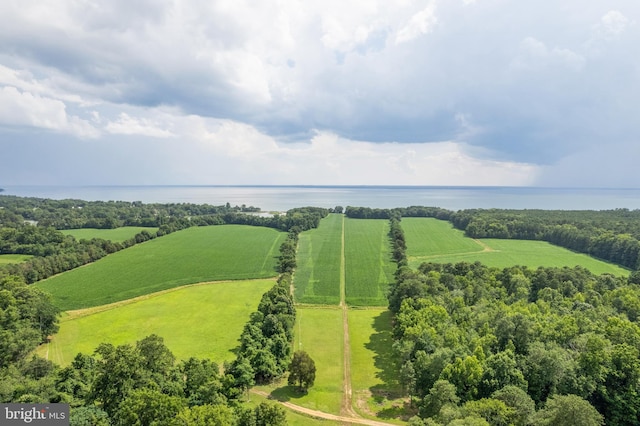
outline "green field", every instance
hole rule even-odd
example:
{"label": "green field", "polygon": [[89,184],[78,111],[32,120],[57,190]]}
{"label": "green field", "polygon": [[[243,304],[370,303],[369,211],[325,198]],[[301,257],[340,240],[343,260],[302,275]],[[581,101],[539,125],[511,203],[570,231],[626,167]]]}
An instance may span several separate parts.
{"label": "green field", "polygon": [[483,247],[472,239],[464,236],[464,232],[454,228],[450,222],[431,218],[403,218],[401,221],[401,226],[404,232],[407,248],[406,253],[409,258],[417,257],[436,256],[451,254],[469,253],[482,251]]}
{"label": "green field", "polygon": [[69,364],[79,351],[90,355],[100,343],[110,343],[117,345],[128,343],[132,344],[151,334],[156,334],[164,338],[165,343],[178,359],[186,359],[192,356],[212,359],[220,364],[235,357],[231,350],[238,346],[238,339],[251,312],[255,311],[263,294],[276,283],[273,279],[225,282],[188,286],[146,296],[134,300],[65,315],[61,321],[60,330],[49,344],[40,346],[38,354],[62,366]]}
{"label": "green field", "polygon": [[294,278],[295,290],[295,298],[297,302],[305,303],[338,304],[340,299],[340,268],[342,252],[342,232],[343,216],[338,214],[331,214],[322,220],[318,228],[303,232],[299,236],[299,242],[297,256],[297,267]]}
{"label": "green field", "polygon": [[158,228],[150,227],[119,227],[121,228],[109,229],[101,229],[87,228],[77,229],[61,230],[62,233],[73,236],[78,240],[85,239],[90,240],[94,238],[99,238],[116,242],[122,242],[134,237],[137,234],[145,230],[150,233],[155,233]]}
{"label": "green field", "polygon": [[402,401],[397,399],[399,395],[398,372],[397,366],[393,359],[392,342],[392,327],[391,314],[388,310],[380,308],[369,309],[349,309],[349,326],[351,362],[351,375],[354,407],[362,416],[371,417],[391,418],[397,414],[398,407],[402,407]]}
{"label": "green field", "polygon": [[305,350],[314,361],[317,369],[314,386],[309,389],[307,395],[300,395],[291,387],[284,382],[260,389],[269,392],[279,400],[287,400],[297,405],[334,414],[340,414],[340,410],[343,391],[343,350],[342,311],[336,307],[298,307],[294,343],[294,350]]}
{"label": "green field", "polygon": [[110,255],[84,267],[75,269],[35,284],[42,289],[52,294],[54,303],[63,310],[86,308],[128,299],[162,290],[192,283],[221,280],[235,280],[272,277],[276,275],[276,264],[279,246],[287,235],[273,229],[239,225],[216,226],[188,228],[132,247]]}
{"label": "green field", "polygon": [[453,228],[449,222],[428,218],[405,218],[401,223],[405,234],[409,264],[413,269],[424,262],[451,263],[480,261],[488,266],[502,268],[515,265],[519,265],[535,268],[542,266],[546,267],[583,266],[595,274],[609,273],[617,275],[628,275],[628,271],[619,266],[599,260],[584,254],[576,253],[561,247],[542,241],[522,240],[488,239],[475,240],[464,236],[462,232]]}
{"label": "green field", "polygon": [[17,254],[0,254],[0,265],[20,263],[25,261],[29,259],[34,256],[29,255]]}
{"label": "green field", "polygon": [[389,221],[378,219],[345,219],[345,250],[346,302],[351,305],[372,306],[386,306],[388,302],[386,297],[388,285],[394,280],[395,265],[392,261],[389,234]]}

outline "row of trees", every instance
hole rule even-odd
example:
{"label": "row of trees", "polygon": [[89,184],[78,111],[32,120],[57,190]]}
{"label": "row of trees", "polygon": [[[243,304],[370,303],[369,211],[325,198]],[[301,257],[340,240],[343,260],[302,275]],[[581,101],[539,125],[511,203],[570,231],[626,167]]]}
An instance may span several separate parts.
{"label": "row of trees", "polygon": [[401,383],[417,407],[418,415],[414,424],[461,424],[454,421],[481,419],[493,425],[557,424],[563,413],[580,413],[585,422],[572,424],[601,424],[603,417],[609,425],[631,425],[640,423],[640,360],[640,327],[637,322],[640,305],[640,287],[624,278],[607,275],[595,276],[583,268],[489,268],[478,263],[440,264],[424,263],[417,271],[401,266],[389,294],[390,310],[394,313],[393,347],[401,366]]}

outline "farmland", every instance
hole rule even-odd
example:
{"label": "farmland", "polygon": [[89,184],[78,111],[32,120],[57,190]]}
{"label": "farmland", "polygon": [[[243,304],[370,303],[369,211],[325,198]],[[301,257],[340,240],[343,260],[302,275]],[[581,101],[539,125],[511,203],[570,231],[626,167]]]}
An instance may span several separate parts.
{"label": "farmland", "polygon": [[86,308],[115,302],[191,283],[221,280],[236,280],[272,277],[276,275],[275,265],[279,246],[286,235],[269,228],[234,225],[191,228],[140,244],[113,254],[85,267],[76,269],[41,282],[37,286],[51,293],[55,304],[63,310]]}
{"label": "farmland", "polygon": [[152,233],[157,231],[157,228],[147,227],[119,227],[121,228],[109,229],[101,229],[87,228],[63,230],[61,232],[67,235],[71,235],[78,240],[85,239],[90,240],[94,238],[98,238],[115,242],[122,242],[133,237],[140,232],[145,231]]}
{"label": "farmland", "polygon": [[295,275],[295,295],[296,301],[303,303],[338,304],[340,297],[340,271],[342,247],[342,228],[343,216],[336,214],[332,214],[322,220],[318,228],[301,233],[299,237],[297,260],[298,266]]}
{"label": "farmland", "polygon": [[67,313],[62,319],[60,330],[49,344],[40,347],[40,354],[63,366],[69,364],[78,352],[89,354],[102,342],[109,342],[115,345],[132,344],[151,334],[163,336],[166,344],[178,359],[186,359],[192,356],[210,358],[219,363],[235,357],[230,351],[238,345],[237,340],[251,312],[255,310],[263,293],[273,286],[274,279],[256,280],[209,283],[183,287],[134,299],[108,306]]}
{"label": "farmland", "polygon": [[404,218],[401,223],[405,233],[407,244],[407,252],[410,266],[415,268],[423,262],[451,263],[479,261],[489,266],[502,268],[515,265],[520,265],[535,268],[541,266],[556,267],[581,265],[596,274],[607,273],[618,275],[628,275],[628,271],[616,265],[599,260],[584,254],[576,253],[543,241],[523,240],[486,239],[476,240],[465,237],[462,231],[454,229],[449,222],[428,218]]}
{"label": "farmland", "polygon": [[391,260],[389,237],[389,224],[387,220],[373,219],[345,219],[345,267],[346,289],[346,301],[349,305],[378,306],[385,306],[387,302],[386,295],[388,284],[393,281],[393,274],[396,265]]}

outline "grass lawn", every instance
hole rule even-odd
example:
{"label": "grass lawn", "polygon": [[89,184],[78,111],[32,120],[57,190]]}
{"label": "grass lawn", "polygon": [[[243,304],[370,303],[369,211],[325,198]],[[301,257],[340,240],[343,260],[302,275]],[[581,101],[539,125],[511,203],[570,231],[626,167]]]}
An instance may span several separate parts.
{"label": "grass lawn", "polygon": [[256,310],[262,295],[276,283],[273,279],[208,283],[179,288],[108,306],[67,313],[61,319],[60,330],[49,344],[42,345],[37,353],[63,366],[69,364],[78,352],[91,354],[100,343],[107,342],[116,345],[128,343],[132,344],[151,334],[156,334],[164,338],[165,343],[178,359],[186,359],[192,356],[212,359],[218,363],[235,358],[230,350],[236,348],[241,332],[251,313]]}
{"label": "grass lawn", "polygon": [[11,264],[20,263],[29,259],[34,256],[29,255],[17,254],[0,254],[0,265]]}
{"label": "grass lawn", "polygon": [[[310,417],[284,407],[286,411],[288,426],[335,426],[342,425],[343,423],[335,421]],[[274,401],[262,396],[255,394],[251,394],[247,404],[252,407],[255,407],[264,401],[274,403]]]}
{"label": "grass lawn", "polygon": [[191,283],[225,280],[237,280],[272,277],[276,275],[276,259],[279,247],[287,234],[268,228],[238,225],[223,225],[190,228],[155,239],[112,254],[84,267],[78,268],[53,277],[36,284],[40,288],[52,294],[54,303],[63,310],[78,309],[107,304]]}
{"label": "grass lawn", "polygon": [[[531,268],[544,267],[583,266],[595,274],[610,273],[616,275],[628,275],[629,271],[617,265],[599,260],[585,254],[573,252],[567,249],[543,241],[496,239],[485,239],[475,240],[464,236],[461,231],[452,228],[450,223],[430,218],[405,218],[401,223],[405,232],[409,264],[413,269],[425,262],[450,263],[479,261],[488,266],[502,268],[517,265],[527,266]],[[410,233],[426,234],[425,230],[433,231],[436,238],[416,240]],[[445,243],[447,232],[450,234],[451,243]],[[459,247],[460,251],[456,252],[454,247]],[[433,241],[433,247],[430,247],[430,241]]]}
{"label": "grass lawn", "polygon": [[352,385],[354,406],[359,413],[365,417],[383,419],[387,421],[395,420],[401,413],[404,401],[399,399],[398,368],[393,359],[392,346],[392,331],[391,314],[387,309],[379,308],[370,308],[366,309],[349,309],[349,320]]}
{"label": "grass lawn", "polygon": [[90,240],[94,238],[99,238],[116,242],[121,242],[134,237],[137,234],[145,230],[151,233],[155,233],[158,228],[152,227],[119,227],[121,228],[109,229],[101,229],[87,228],[77,229],[61,230],[62,233],[74,236],[77,240],[84,239]]}
{"label": "grass lawn", "polygon": [[343,216],[339,214],[331,214],[321,221],[318,228],[303,232],[299,236],[299,240],[297,256],[297,266],[294,278],[295,290],[295,298],[297,302],[306,303],[331,304],[338,304],[340,299],[340,270],[342,247],[342,230]]}
{"label": "grass lawn", "polygon": [[351,305],[374,306],[386,306],[388,302],[386,297],[388,285],[394,280],[395,265],[391,258],[391,247],[389,237],[389,221],[377,219],[351,219],[347,218],[345,222],[345,255],[346,277],[346,302]]}
{"label": "grass lawn", "polygon": [[279,400],[285,400],[301,406],[338,415],[340,411],[343,389],[343,352],[342,311],[336,307],[299,307],[297,309],[297,319],[294,342],[294,350],[305,350],[314,361],[316,366],[316,376],[314,386],[310,388],[306,395],[300,395],[294,388],[287,385],[285,380],[281,383],[259,389],[269,392]]}

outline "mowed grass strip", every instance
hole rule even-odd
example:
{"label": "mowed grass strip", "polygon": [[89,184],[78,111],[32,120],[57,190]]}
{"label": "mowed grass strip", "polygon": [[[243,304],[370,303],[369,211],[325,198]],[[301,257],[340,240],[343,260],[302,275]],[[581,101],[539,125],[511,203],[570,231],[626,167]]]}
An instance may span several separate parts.
{"label": "mowed grass strip", "polygon": [[256,310],[262,295],[276,283],[274,279],[209,283],[179,288],[125,302],[101,312],[101,307],[88,310],[96,312],[83,315],[76,312],[62,317],[59,331],[48,345],[42,345],[38,350],[38,354],[62,366],[68,365],[79,352],[91,354],[100,343],[110,343],[115,345],[132,344],[151,334],[156,334],[164,338],[165,343],[178,359],[186,359],[192,356],[212,359],[219,363],[233,359],[235,355],[230,351],[238,346],[238,339],[251,313]]}
{"label": "mowed grass strip", "polygon": [[340,270],[342,243],[342,226],[343,216],[339,214],[330,214],[321,221],[318,228],[303,232],[299,236],[299,240],[297,256],[297,266],[294,278],[295,292],[296,302],[318,304],[338,304],[340,299]]}
{"label": "mowed grass strip", "polygon": [[0,265],[10,264],[14,264],[23,262],[29,259],[34,256],[29,255],[19,254],[0,254]]}
{"label": "mowed grass strip", "polygon": [[394,406],[402,407],[401,390],[398,381],[399,373],[392,349],[392,317],[389,310],[382,308],[370,308],[366,309],[350,309],[348,313],[349,323],[350,344],[353,399],[355,408],[362,416],[374,418],[387,413],[391,413],[390,417],[394,417]]}
{"label": "mowed grass strip", "polygon": [[145,230],[150,233],[154,233],[159,229],[152,227],[119,227],[121,228],[109,229],[103,229],[87,228],[63,230],[60,231],[67,235],[71,235],[78,240],[84,239],[89,240],[94,238],[98,238],[115,242],[122,242],[134,237],[137,234]]}
{"label": "mowed grass strip", "polygon": [[394,280],[395,265],[391,258],[391,245],[389,237],[389,220],[375,219],[352,219],[346,218],[345,225],[346,302],[351,305],[370,306],[384,306],[388,303],[386,297],[388,285]]}
{"label": "mowed grass strip", "polygon": [[326,306],[322,307],[303,307],[297,306],[296,311],[297,315],[294,342],[294,351],[303,350],[307,352],[314,361],[316,366],[316,374],[314,386],[309,389],[307,394],[303,395],[296,391],[294,387],[286,385],[286,381],[267,387],[259,387],[258,389],[271,393],[276,399],[289,401],[300,406],[333,414],[339,415],[343,392],[343,337],[342,310],[337,307]]}
{"label": "mowed grass strip", "polygon": [[463,231],[458,230],[449,222],[432,218],[402,218],[401,222],[401,226],[404,232],[407,248],[406,254],[409,258],[414,257],[430,256],[452,254],[476,252],[481,252],[484,248],[474,240],[465,236]]}
{"label": "mowed grass strip", "polygon": [[235,280],[272,277],[277,275],[276,264],[279,246],[287,235],[274,229],[239,225],[223,225],[190,228],[155,239],[112,254],[92,264],[69,271],[36,284],[40,288],[52,294],[54,303],[63,310],[78,309],[106,304],[192,283],[223,280]]}

